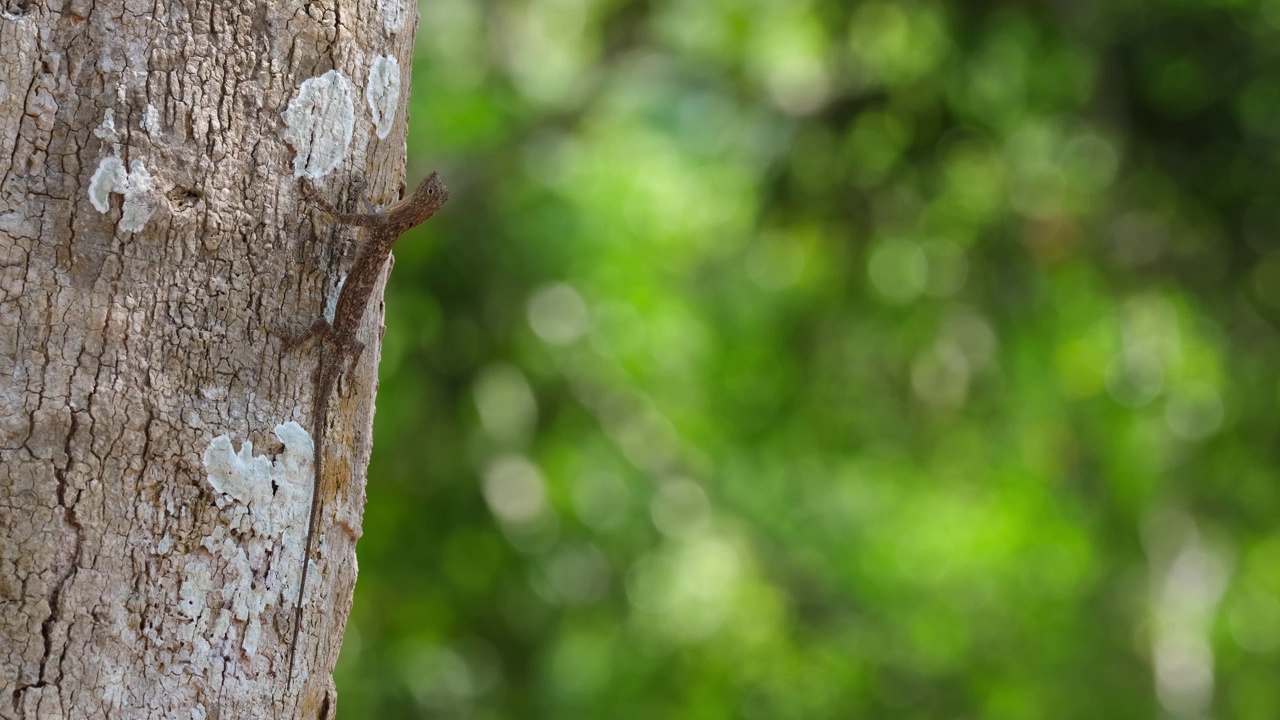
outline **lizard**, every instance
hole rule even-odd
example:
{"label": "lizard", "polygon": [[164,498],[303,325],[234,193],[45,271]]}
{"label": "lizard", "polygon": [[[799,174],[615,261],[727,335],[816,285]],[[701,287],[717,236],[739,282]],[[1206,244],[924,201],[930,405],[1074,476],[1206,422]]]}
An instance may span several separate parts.
{"label": "lizard", "polygon": [[400,200],[385,211],[364,214],[340,212],[321,197],[311,182],[303,176],[299,182],[302,196],[338,223],[364,228],[364,237],[359,241],[355,259],[339,292],[332,322],[321,318],[288,345],[295,348],[314,338],[333,347],[335,354],[327,355],[321,347],[315,377],[313,404],[313,485],[304,546],[302,574],[298,593],[288,659],[287,688],[292,686],[295,656],[303,615],[303,603],[318,516],[323,452],[331,398],[342,372],[344,361],[349,372],[354,370],[365,346],[357,338],[357,333],[377,282],[390,255],[392,247],[401,234],[429,219],[449,198],[448,191],[436,172],[432,172],[411,195]]}

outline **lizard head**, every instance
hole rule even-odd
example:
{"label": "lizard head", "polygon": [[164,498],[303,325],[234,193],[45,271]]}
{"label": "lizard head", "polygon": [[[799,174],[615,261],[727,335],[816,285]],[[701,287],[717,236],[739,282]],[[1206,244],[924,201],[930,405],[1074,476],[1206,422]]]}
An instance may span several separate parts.
{"label": "lizard head", "polygon": [[414,192],[413,203],[419,208],[418,212],[423,220],[429,217],[449,200],[449,192],[437,172],[432,172],[419,186]]}
{"label": "lizard head", "polygon": [[448,190],[439,177],[438,173],[432,172],[418,187],[411,196],[396,203],[389,211],[388,223],[394,237],[414,227],[430,218],[449,198]]}

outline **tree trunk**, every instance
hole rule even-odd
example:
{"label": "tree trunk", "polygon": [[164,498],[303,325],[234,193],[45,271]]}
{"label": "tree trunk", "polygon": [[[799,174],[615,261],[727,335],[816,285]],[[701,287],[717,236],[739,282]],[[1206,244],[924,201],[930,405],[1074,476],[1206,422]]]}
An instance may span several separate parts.
{"label": "tree trunk", "polygon": [[296,177],[307,174],[333,203],[352,211],[395,200],[403,182],[406,118],[399,87],[407,88],[417,11],[407,0],[183,1],[0,0],[0,717],[326,718],[335,712],[332,675],[351,602],[370,440],[382,311],[379,303],[364,316],[362,359],[332,396],[319,493],[321,502],[292,681],[287,664],[301,577],[311,491],[317,347],[286,347],[330,306],[357,235],[302,204]]}

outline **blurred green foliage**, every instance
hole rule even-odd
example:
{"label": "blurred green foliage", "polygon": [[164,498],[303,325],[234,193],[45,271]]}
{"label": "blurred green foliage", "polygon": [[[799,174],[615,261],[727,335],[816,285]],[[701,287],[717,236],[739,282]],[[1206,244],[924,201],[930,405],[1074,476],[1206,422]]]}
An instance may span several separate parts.
{"label": "blurred green foliage", "polygon": [[411,102],[411,180],[439,167],[455,198],[440,216],[399,245],[391,289],[359,581],[338,676],[341,718],[1280,718],[1280,332],[1280,0],[1085,0],[978,2],[786,0],[433,0],[423,3]]}

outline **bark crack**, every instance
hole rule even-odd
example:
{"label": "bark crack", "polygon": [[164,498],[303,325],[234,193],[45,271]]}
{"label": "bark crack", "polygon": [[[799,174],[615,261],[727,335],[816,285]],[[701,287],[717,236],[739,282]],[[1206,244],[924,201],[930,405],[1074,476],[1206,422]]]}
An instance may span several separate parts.
{"label": "bark crack", "polygon": [[56,623],[63,619],[61,609],[63,592],[78,568],[82,547],[82,527],[74,509],[75,501],[68,501],[67,470],[71,464],[72,452],[72,443],[78,427],[78,421],[74,411],[70,417],[70,426],[64,442],[64,465],[54,468],[54,475],[57,482],[57,502],[63,509],[64,520],[73,533],[74,548],[70,560],[54,584],[48,600],[49,614],[41,624],[41,634],[43,649],[37,683],[17,686],[12,695],[12,700],[15,711],[20,709],[22,696],[28,689],[37,689],[58,683],[62,676],[62,663],[65,658],[69,644],[69,636],[63,640],[56,663],[58,674],[56,679],[50,677],[50,661],[54,652],[54,632]]}

